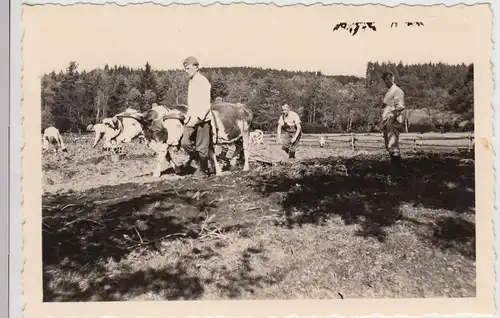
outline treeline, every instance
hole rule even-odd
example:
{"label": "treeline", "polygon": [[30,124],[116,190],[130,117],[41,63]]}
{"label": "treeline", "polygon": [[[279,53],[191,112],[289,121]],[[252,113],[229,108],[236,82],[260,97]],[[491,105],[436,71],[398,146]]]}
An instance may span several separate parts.
{"label": "treeline", "polygon": [[[212,100],[221,96],[225,101],[246,103],[254,112],[254,121],[251,128],[274,132],[282,103],[287,103],[302,117],[304,132],[370,132],[375,130],[381,113],[380,102],[387,89],[381,79],[381,74],[388,69],[396,75],[396,82],[406,93],[405,103],[409,109],[406,113],[406,128],[410,131],[460,131],[473,129],[473,65],[450,65],[442,63],[432,63],[411,65],[371,62],[367,66],[366,77],[344,76],[327,76],[319,72],[298,72],[246,67],[202,68],[202,72],[206,75],[212,84]],[[82,132],[88,124],[98,122],[129,107],[145,111],[155,102],[166,106],[176,103],[186,103],[188,80],[187,75],[181,70],[154,70],[147,62],[144,68],[134,69],[123,66],[106,67],[87,71],[79,71],[77,62],[70,62],[65,72],[45,74],[41,79],[42,127],[55,126],[62,132]]]}

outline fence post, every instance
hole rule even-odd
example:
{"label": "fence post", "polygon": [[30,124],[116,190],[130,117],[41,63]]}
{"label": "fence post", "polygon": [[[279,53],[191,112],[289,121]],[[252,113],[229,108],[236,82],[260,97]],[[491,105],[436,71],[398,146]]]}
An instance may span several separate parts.
{"label": "fence post", "polygon": [[413,150],[416,151],[417,149],[417,140],[415,137],[413,140]]}
{"label": "fence post", "polygon": [[354,134],[355,133],[351,132],[351,148],[354,152],[355,148],[355,139]]}
{"label": "fence post", "polygon": [[472,150],[473,144],[472,140],[472,136],[471,132],[468,132],[468,150],[466,151],[470,152]]}

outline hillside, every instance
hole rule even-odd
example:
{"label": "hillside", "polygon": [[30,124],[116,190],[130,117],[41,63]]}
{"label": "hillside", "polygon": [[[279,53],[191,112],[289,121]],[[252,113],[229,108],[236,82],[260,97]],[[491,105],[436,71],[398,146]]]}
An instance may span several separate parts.
{"label": "hillside", "polygon": [[[226,101],[247,103],[256,115],[251,128],[274,132],[281,104],[288,103],[302,118],[305,132],[373,132],[380,115],[379,103],[386,90],[380,78],[383,71],[390,70],[396,75],[396,81],[405,92],[405,102],[408,110],[408,131],[460,131],[473,129],[473,65],[450,65],[442,63],[432,63],[409,65],[381,62],[369,62],[365,78],[337,75],[328,77],[320,72],[296,72],[248,67],[203,68],[202,72],[206,74],[212,84],[212,98],[221,97]],[[71,62],[65,72],[45,74],[41,80],[42,108],[42,129],[54,125],[64,132],[81,132],[90,123],[94,123],[123,110],[127,107],[145,110],[154,102],[159,104],[186,103],[188,78],[182,70],[155,70],[148,62],[143,69],[134,69],[123,66],[106,66],[90,71],[78,71],[77,62]]]}

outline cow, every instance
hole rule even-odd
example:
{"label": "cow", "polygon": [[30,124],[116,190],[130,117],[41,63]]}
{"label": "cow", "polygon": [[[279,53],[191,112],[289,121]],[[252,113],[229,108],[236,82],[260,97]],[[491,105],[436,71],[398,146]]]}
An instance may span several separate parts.
{"label": "cow", "polygon": [[[253,113],[246,104],[239,103],[219,102],[212,105],[211,110],[213,120],[211,125],[215,128],[213,134],[213,142],[215,146],[226,147],[232,144],[236,146],[239,154],[239,158],[244,160],[243,171],[249,171],[249,156],[250,128],[253,118]],[[216,170],[216,175],[219,175],[221,171],[216,159],[215,152],[212,157]]]}
{"label": "cow", "polygon": [[63,140],[58,129],[52,126],[45,129],[43,135],[43,141],[42,146],[44,150],[47,150],[51,144],[54,148],[57,153],[60,147],[61,148],[63,152],[68,152]]}
{"label": "cow", "polygon": [[325,145],[325,140],[324,136],[320,136],[319,139],[319,144],[322,149]]}
{"label": "cow", "polygon": [[[103,119],[102,123],[107,127],[104,134],[105,138],[105,149],[116,148],[120,151],[122,143],[128,143],[135,139],[144,140],[143,132],[141,127],[136,120],[129,118],[123,118],[119,119],[116,115],[111,118],[107,118]],[[128,108],[122,113],[130,114],[139,113],[136,109]]]}
{"label": "cow", "polygon": [[251,140],[253,144],[262,144],[263,142],[263,136],[264,136],[263,132],[259,129],[255,130],[250,133],[250,140]]}
{"label": "cow", "polygon": [[[162,165],[165,159],[172,166],[176,173],[179,173],[179,167],[173,160],[170,153],[171,149],[181,150],[181,141],[184,131],[184,122],[186,115],[187,107],[183,105],[177,105],[172,107],[158,106],[154,106],[149,110],[142,113],[123,113],[116,115],[121,121],[127,118],[135,119],[141,126],[148,144],[157,154],[157,165],[153,173],[153,177],[160,177]],[[244,164],[243,171],[249,170],[249,127],[253,118],[253,114],[247,106],[239,103],[235,104],[225,102],[212,105],[211,111],[212,117],[212,137],[214,146],[225,146],[233,144],[239,149],[240,159],[244,158]],[[211,148],[209,158],[214,165],[216,177],[221,174],[221,169],[218,163],[214,149]],[[129,134],[130,126],[122,125],[123,129],[123,134]],[[194,159],[190,157],[188,164]]]}

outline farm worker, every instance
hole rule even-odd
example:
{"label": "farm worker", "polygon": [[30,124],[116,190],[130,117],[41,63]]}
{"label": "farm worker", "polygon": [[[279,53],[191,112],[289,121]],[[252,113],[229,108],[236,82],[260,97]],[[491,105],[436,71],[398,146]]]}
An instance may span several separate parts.
{"label": "farm worker", "polygon": [[113,150],[116,146],[116,138],[120,133],[122,128],[122,124],[116,115],[111,118],[103,118],[102,123],[108,127],[106,130],[106,143],[105,148],[113,148]]}
{"label": "farm worker", "polygon": [[111,118],[104,118],[102,121],[102,123],[108,126],[113,129],[119,129],[119,125],[120,125],[118,118],[115,116]]}
{"label": "farm worker", "polygon": [[95,132],[95,136],[93,146],[92,144],[92,148],[95,148],[97,144],[104,135],[109,127],[104,124],[100,123],[98,123],[94,125],[90,124],[87,128],[88,131],[92,131]]}
{"label": "farm worker", "polygon": [[191,56],[186,58],[183,62],[184,69],[189,77],[188,93],[187,100],[188,106],[185,123],[185,130],[181,142],[183,149],[189,154],[190,158],[189,163],[192,159],[199,159],[199,166],[194,175],[200,175],[208,172],[208,166],[209,148],[211,144],[211,85],[207,78],[199,72],[199,61],[195,58]]}
{"label": "farm worker", "polygon": [[404,103],[404,91],[394,83],[394,75],[390,72],[384,72],[382,78],[388,90],[383,99],[382,123],[381,123],[386,150],[388,151],[391,158],[391,162],[396,165],[400,163],[401,158],[399,144],[399,129],[403,123],[402,112],[405,108]]}
{"label": "farm worker", "polygon": [[43,143],[42,145],[44,150],[48,149],[51,145],[55,147],[56,152],[61,148],[63,152],[67,152],[67,149],[61,136],[59,130],[55,127],[52,126],[45,129],[43,135]]}
{"label": "farm worker", "polygon": [[301,124],[301,120],[298,114],[290,109],[290,107],[287,103],[282,106],[282,115],[279,117],[277,131],[277,141],[280,145],[281,141],[281,134],[282,128],[285,132],[285,141],[282,145],[282,149],[289,155],[289,158],[295,158],[295,153],[302,134]]}

